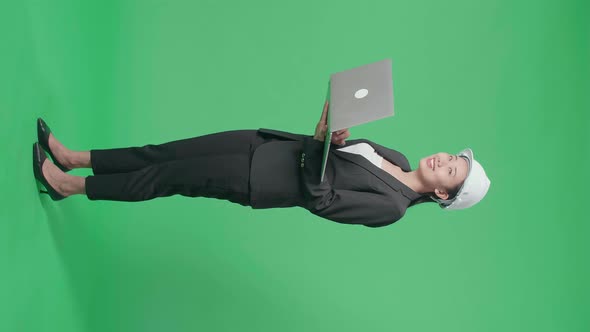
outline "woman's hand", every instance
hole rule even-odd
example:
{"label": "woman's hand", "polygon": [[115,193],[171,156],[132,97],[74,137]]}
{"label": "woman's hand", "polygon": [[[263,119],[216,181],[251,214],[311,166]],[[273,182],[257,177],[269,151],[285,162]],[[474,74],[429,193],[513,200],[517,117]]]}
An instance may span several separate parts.
{"label": "woman's hand", "polygon": [[[320,141],[324,141],[326,135],[327,127],[328,100],[326,101],[324,107],[320,120],[316,126],[315,134],[313,138]],[[334,132],[332,135],[331,143],[339,145],[345,145],[345,141],[350,135],[349,128]]]}
{"label": "woman's hand", "polygon": [[321,117],[317,125],[316,126],[315,132],[314,139],[321,141],[324,141],[327,129],[327,117],[328,105],[328,101],[326,100]]}

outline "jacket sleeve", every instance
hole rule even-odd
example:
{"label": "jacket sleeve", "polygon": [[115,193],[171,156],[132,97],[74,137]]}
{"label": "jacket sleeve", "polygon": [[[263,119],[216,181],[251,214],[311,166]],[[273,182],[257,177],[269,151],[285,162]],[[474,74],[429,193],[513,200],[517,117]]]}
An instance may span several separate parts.
{"label": "jacket sleeve", "polygon": [[334,189],[326,179],[320,184],[320,177],[324,143],[309,136],[305,136],[301,158],[302,186],[307,209],[314,214],[332,221],[348,224],[362,224],[369,227],[378,227],[388,225],[402,218],[402,212],[390,198],[379,193]]}

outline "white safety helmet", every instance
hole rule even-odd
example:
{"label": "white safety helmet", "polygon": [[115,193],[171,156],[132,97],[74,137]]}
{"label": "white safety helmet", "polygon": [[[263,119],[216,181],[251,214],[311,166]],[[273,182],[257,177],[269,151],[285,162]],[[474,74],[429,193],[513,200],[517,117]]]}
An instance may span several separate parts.
{"label": "white safety helmet", "polygon": [[444,200],[434,196],[430,196],[434,201],[438,202],[440,207],[447,210],[453,210],[464,209],[472,206],[479,202],[486,194],[490,185],[490,181],[481,165],[473,157],[473,153],[471,149],[467,148],[458,153],[458,156],[464,157],[468,161],[469,168],[467,176],[454,198],[449,200]]}

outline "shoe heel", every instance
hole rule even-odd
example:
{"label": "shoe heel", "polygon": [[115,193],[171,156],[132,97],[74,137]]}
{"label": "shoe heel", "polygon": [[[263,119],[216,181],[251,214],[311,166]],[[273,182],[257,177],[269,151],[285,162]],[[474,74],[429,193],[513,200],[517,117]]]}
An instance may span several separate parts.
{"label": "shoe heel", "polygon": [[46,190],[39,190],[39,192],[49,195],[51,199],[55,201],[63,199],[66,197],[58,193],[54,188],[50,186],[42,171],[42,167],[43,163],[47,158],[41,148],[39,143],[33,143],[33,172],[36,179],[43,184]]}

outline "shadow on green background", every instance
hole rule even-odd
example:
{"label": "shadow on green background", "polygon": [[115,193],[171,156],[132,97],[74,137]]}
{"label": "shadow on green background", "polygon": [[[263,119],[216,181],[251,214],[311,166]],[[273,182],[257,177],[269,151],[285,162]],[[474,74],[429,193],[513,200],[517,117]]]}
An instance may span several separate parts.
{"label": "shadow on green background", "polygon": [[[589,37],[588,6],[584,1],[492,1],[480,4],[471,1],[365,2],[299,2],[84,1],[15,1],[2,5],[1,105],[2,144],[0,231],[2,315],[1,331],[577,331],[589,331],[588,224],[581,193],[588,184]],[[219,200],[178,196],[134,203],[91,201],[80,195],[56,203],[38,193],[31,167],[31,145],[36,139],[35,119],[41,115],[64,144],[74,150],[154,144],[226,130],[268,128],[311,134],[320,115],[329,73],[392,57],[396,117],[353,128],[351,138],[366,138],[405,153],[414,168],[421,157],[441,151],[455,153],[470,146],[493,182],[487,197],[476,207],[463,211],[443,211],[432,203],[410,208],[403,220],[383,228],[343,225],[317,217],[302,209],[255,210]],[[73,170],[72,175],[91,175],[88,169]]]}

